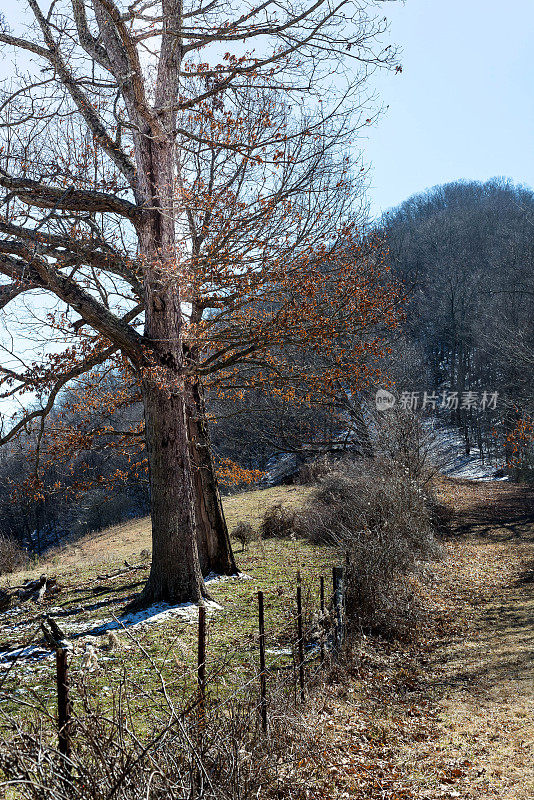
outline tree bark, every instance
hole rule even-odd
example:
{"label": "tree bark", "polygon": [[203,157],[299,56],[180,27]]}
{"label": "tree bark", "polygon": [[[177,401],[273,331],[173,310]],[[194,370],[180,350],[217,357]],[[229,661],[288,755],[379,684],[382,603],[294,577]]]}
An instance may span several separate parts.
{"label": "tree bark", "polygon": [[170,602],[197,601],[206,593],[203,581],[197,547],[195,511],[184,397],[177,392],[170,394],[165,390],[144,385],[144,397],[146,436],[150,476],[152,533],[152,560],[149,579],[137,604],[144,605],[151,602],[164,601]]}
{"label": "tree bark", "polygon": [[143,606],[159,601],[174,603],[198,600],[206,594],[198,553],[194,493],[186,411],[186,385],[183,340],[183,320],[180,290],[175,274],[176,263],[174,201],[174,146],[172,137],[156,140],[143,136],[141,161],[146,182],[145,189],[151,196],[150,207],[145,212],[143,224],[138,227],[140,257],[144,263],[145,336],[154,353],[140,369],[145,416],[146,440],[150,479],[152,534],[152,564],[147,584],[135,605]]}
{"label": "tree bark", "polygon": [[197,381],[190,386],[187,420],[191,459],[192,463],[196,521],[197,525],[197,543],[202,574],[206,577],[210,572],[226,575],[234,575],[238,573],[232,549],[217,482],[206,417],[203,386]]}

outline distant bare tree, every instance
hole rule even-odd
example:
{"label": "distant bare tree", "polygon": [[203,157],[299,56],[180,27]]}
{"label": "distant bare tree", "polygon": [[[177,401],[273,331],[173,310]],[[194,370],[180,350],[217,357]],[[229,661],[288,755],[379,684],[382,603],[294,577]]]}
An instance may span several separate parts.
{"label": "distant bare tree", "polygon": [[[484,453],[498,448],[499,458],[504,458],[503,444],[519,418],[532,415],[532,399],[534,335],[534,195],[531,190],[502,180],[493,180],[486,183],[460,182],[440,186],[409,199],[384,220],[382,229],[388,240],[391,266],[403,278],[409,297],[407,333],[419,350],[426,372],[425,383],[404,388],[454,391],[458,393],[458,407],[447,415],[463,432],[467,452],[475,445]],[[498,407],[481,412],[478,408],[461,408],[464,393],[474,392],[481,396],[484,391],[498,392]],[[401,359],[406,359],[403,347]]]}

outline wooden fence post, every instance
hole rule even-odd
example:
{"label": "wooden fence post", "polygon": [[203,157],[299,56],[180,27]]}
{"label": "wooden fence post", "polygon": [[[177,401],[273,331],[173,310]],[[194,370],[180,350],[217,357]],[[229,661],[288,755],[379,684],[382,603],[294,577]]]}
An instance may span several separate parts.
{"label": "wooden fence post", "polygon": [[324,576],[320,576],[320,610],[321,614],[320,627],[320,654],[321,662],[324,662],[325,654],[325,641],[324,643],[325,635],[325,593]]}
{"label": "wooden fence post", "polygon": [[199,702],[199,724],[202,729],[204,727],[205,719],[206,683],[206,610],[205,606],[202,602],[198,608],[198,644],[197,667],[198,696]]}
{"label": "wooden fence post", "polygon": [[267,734],[268,729],[267,716],[266,670],[265,647],[264,605],[264,596],[262,591],[258,591],[259,630],[260,666],[260,705],[262,728],[264,734]]}
{"label": "wooden fence post", "polygon": [[70,775],[71,770],[71,765],[70,761],[72,752],[71,742],[72,724],[72,707],[69,694],[68,661],[68,652],[67,648],[59,647],[56,650],[56,670],[57,686],[58,708],[58,750],[65,759],[64,767]]}
{"label": "wooden fence post", "polygon": [[344,572],[343,567],[333,567],[333,574],[334,614],[334,633],[335,647],[339,650],[343,642],[344,634]]}
{"label": "wooden fence post", "polygon": [[304,640],[303,627],[302,604],[302,592],[300,572],[297,575],[297,617],[298,639],[299,674],[300,692],[301,701],[304,702],[305,698],[305,685],[304,662]]}
{"label": "wooden fence post", "polygon": [[69,692],[68,659],[69,643],[65,635],[52,617],[46,617],[40,624],[46,641],[56,655],[56,678],[58,713],[58,749],[63,758],[63,768],[69,780],[72,773],[72,766],[71,762],[72,748],[71,740],[72,734],[72,705]]}

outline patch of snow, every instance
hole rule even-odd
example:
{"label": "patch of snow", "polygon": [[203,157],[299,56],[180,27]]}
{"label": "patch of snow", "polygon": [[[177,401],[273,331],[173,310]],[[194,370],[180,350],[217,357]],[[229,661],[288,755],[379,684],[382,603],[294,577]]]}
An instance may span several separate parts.
{"label": "patch of snow", "polygon": [[21,659],[39,659],[51,655],[51,651],[43,648],[37,645],[31,645],[19,648],[12,650],[0,651],[0,669],[10,668],[12,662]]}
{"label": "patch of snow", "polygon": [[271,458],[267,463],[263,480],[259,482],[261,486],[274,486],[283,482],[284,480],[292,478],[298,472],[298,466],[297,459],[295,454],[281,454]]}
{"label": "patch of snow", "polygon": [[204,582],[207,583],[221,582],[229,580],[249,580],[252,578],[241,571],[236,575],[220,575],[211,571],[204,579]]}
{"label": "patch of snow", "polygon": [[61,626],[63,630],[67,636],[71,636],[77,634],[83,634],[87,629],[87,621],[79,622],[66,622],[62,621]]}
{"label": "patch of snow", "polygon": [[448,467],[443,470],[444,474],[453,477],[482,481],[504,481],[509,480],[507,476],[496,475],[496,468],[490,464],[483,464],[475,453],[469,456],[459,457],[452,466]]}
{"label": "patch of snow", "polygon": [[[152,624],[159,623],[172,618],[178,618],[188,622],[195,622],[198,618],[198,606],[194,603],[184,603],[172,606],[166,603],[157,603],[146,609],[126,614],[89,631],[90,635],[99,635],[111,630],[124,629],[131,629],[142,624]],[[222,610],[222,606],[213,601],[204,601],[208,612],[214,612]]]}
{"label": "patch of snow", "polygon": [[477,446],[471,446],[469,456],[465,451],[465,442],[463,436],[457,428],[438,422],[434,419],[426,419],[423,424],[431,438],[430,450],[429,454],[433,464],[446,476],[481,481],[508,480],[507,476],[498,475],[499,467],[487,459],[483,459]]}
{"label": "patch of snow", "polygon": [[[144,610],[125,614],[120,617],[109,620],[101,620],[101,624],[89,628],[87,621],[73,622],[62,621],[62,625],[67,636],[72,636],[79,642],[84,642],[87,648],[86,637],[98,637],[111,631],[125,629],[134,629],[138,626],[149,624],[156,624],[171,619],[176,618],[192,624],[198,620],[198,605],[191,603],[184,603],[177,605],[172,605],[165,603],[157,603]],[[5,669],[12,665],[13,661],[29,661],[34,662],[51,655],[51,651],[36,645],[9,650],[0,651],[0,669]],[[243,573],[233,576],[218,575],[211,572],[204,580],[208,583],[220,582],[228,580],[251,580],[250,576]],[[205,605],[209,615],[223,610],[221,605],[214,601],[206,600]],[[15,616],[19,613],[19,609],[15,608],[4,612],[4,616]],[[49,614],[62,612],[60,607],[53,607],[48,610]],[[108,657],[99,656],[100,661]]]}

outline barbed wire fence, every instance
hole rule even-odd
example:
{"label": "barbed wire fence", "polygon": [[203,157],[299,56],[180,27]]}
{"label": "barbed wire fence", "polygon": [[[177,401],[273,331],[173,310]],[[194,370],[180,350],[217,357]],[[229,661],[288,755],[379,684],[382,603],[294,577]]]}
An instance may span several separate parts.
{"label": "barbed wire fence", "polygon": [[[307,608],[303,604],[304,584],[300,572],[295,575],[295,593],[286,624],[267,624],[270,609],[262,591],[256,592],[257,614],[257,647],[252,647],[256,660],[245,679],[221,690],[229,660],[219,655],[211,661],[206,606],[199,604],[196,662],[183,672],[175,685],[166,679],[154,658],[135,634],[124,627],[123,632],[143,653],[158,677],[160,694],[167,710],[167,718],[154,727],[154,735],[143,744],[123,720],[121,703],[128,705],[129,699],[120,695],[114,701],[120,711],[112,725],[114,740],[106,743],[113,765],[97,794],[87,794],[93,768],[83,763],[84,754],[92,762],[98,737],[94,731],[101,729],[104,738],[105,714],[101,720],[81,691],[82,703],[86,718],[76,713],[72,700],[69,670],[72,647],[55,620],[48,615],[40,622],[40,629],[48,646],[55,654],[56,747],[48,736],[40,739],[37,753],[20,725],[15,725],[22,748],[20,758],[0,746],[0,788],[15,783],[26,788],[28,797],[42,796],[29,790],[33,765],[43,771],[48,763],[51,797],[96,797],[114,800],[118,796],[130,797],[127,792],[148,763],[159,761],[157,753],[165,740],[168,753],[179,750],[188,757],[178,761],[172,789],[171,782],[172,771],[159,769],[159,781],[165,773],[165,791],[193,799],[221,796],[215,778],[218,769],[224,773],[226,797],[244,796],[242,783],[246,772],[232,738],[254,749],[257,756],[268,751],[270,738],[281,725],[289,707],[303,710],[307,696],[310,673],[317,675],[329,662],[338,658],[343,648],[346,632],[345,605],[345,571],[343,567],[333,567],[330,594],[324,574],[319,576],[319,604],[307,594]],[[74,756],[76,737],[86,737]],[[132,751],[126,759],[126,739],[132,743]],[[0,700],[3,695],[5,676],[0,685]],[[233,795],[228,784],[239,786]],[[12,663],[9,673],[17,666]]]}

